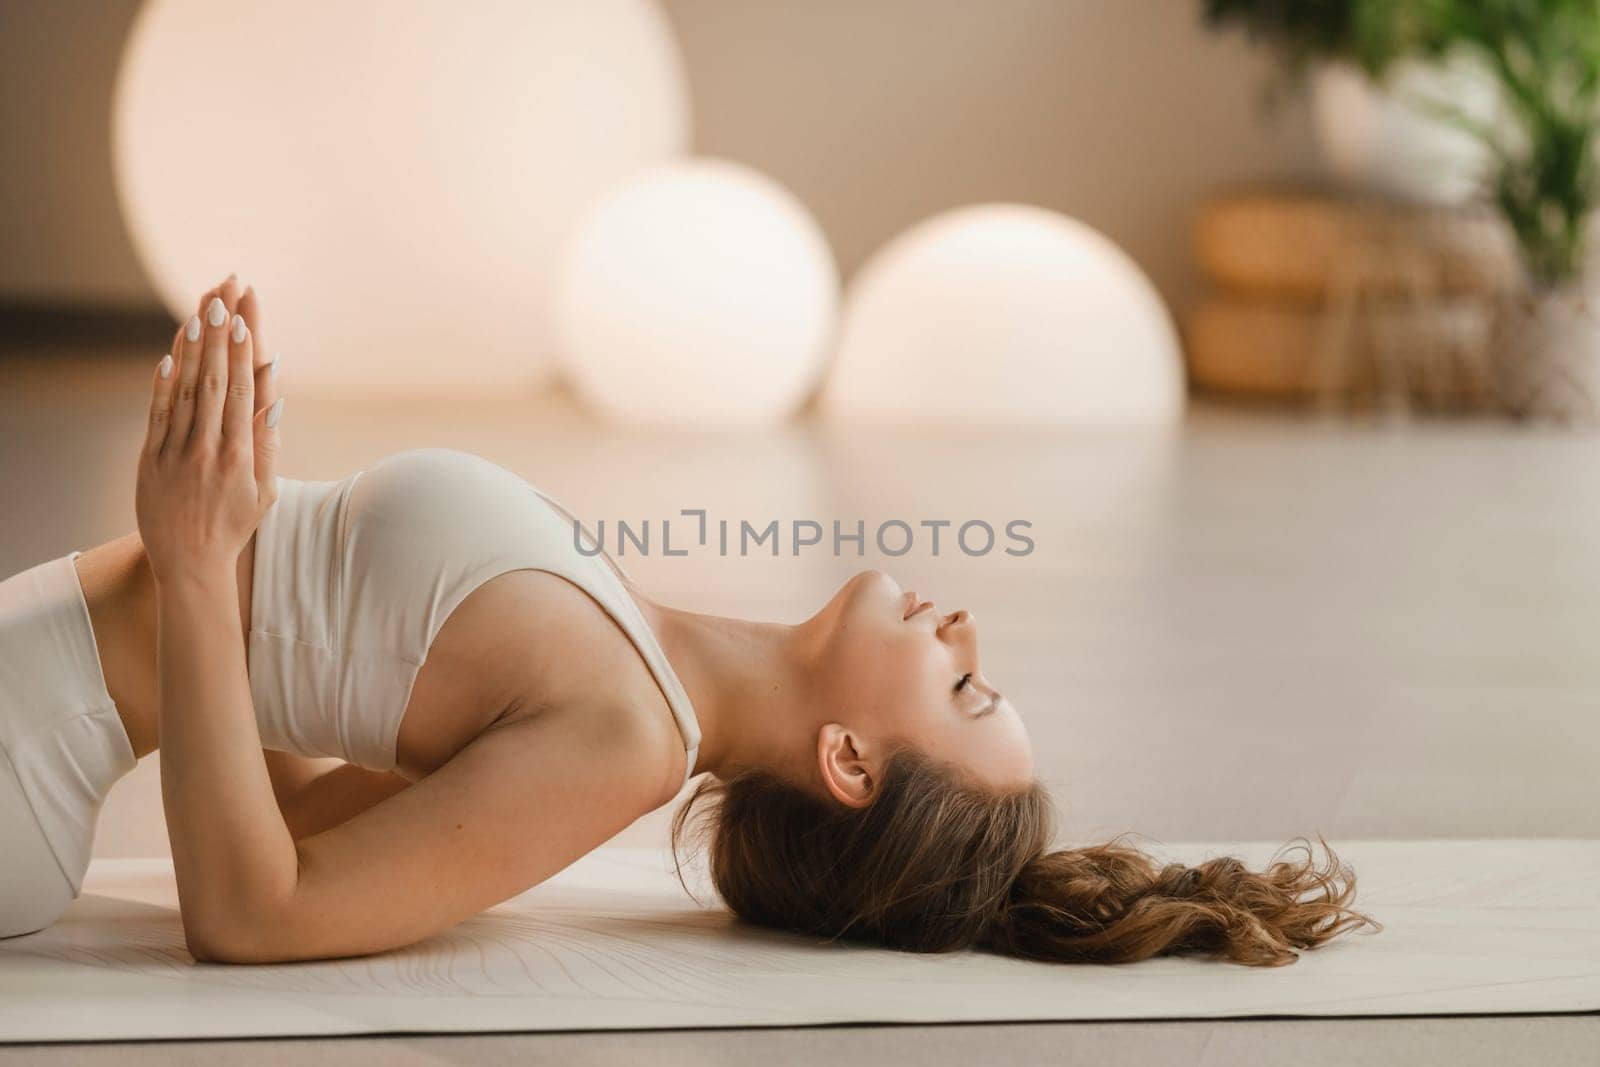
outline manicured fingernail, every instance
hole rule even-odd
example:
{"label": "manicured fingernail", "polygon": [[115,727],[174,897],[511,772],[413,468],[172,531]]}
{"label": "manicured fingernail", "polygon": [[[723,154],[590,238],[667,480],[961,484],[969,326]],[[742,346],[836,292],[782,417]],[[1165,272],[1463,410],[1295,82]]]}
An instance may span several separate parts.
{"label": "manicured fingernail", "polygon": [[232,322],[232,339],[235,344],[242,343],[245,337],[246,331],[246,325],[241,315],[234,315]]}
{"label": "manicured fingernail", "polygon": [[170,377],[173,365],[171,354],[164,355],[158,366],[158,375],[163,379]]}
{"label": "manicured fingernail", "polygon": [[284,398],[280,397],[271,407],[266,415],[265,424],[268,429],[276,428],[280,419]]}
{"label": "manicured fingernail", "polygon": [[200,318],[196,315],[191,317],[187,324],[185,330],[185,337],[191,342],[199,339],[202,328]]}
{"label": "manicured fingernail", "polygon": [[278,373],[279,365],[279,361],[281,357],[281,354],[275,354],[271,362],[269,370],[269,380],[275,380]]}
{"label": "manicured fingernail", "polygon": [[214,327],[220,326],[226,321],[227,313],[225,304],[215,296],[208,307],[207,316],[209,324]]}

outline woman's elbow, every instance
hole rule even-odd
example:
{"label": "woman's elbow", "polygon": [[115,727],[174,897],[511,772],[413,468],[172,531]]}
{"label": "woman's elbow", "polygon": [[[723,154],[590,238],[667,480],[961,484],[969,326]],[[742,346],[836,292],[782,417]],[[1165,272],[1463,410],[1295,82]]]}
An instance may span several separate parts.
{"label": "woman's elbow", "polygon": [[208,886],[204,892],[180,894],[180,913],[186,946],[196,961],[212,963],[267,963],[288,962],[311,957],[293,950],[305,940],[299,919],[301,912],[293,890],[286,887],[273,891],[244,892]]}
{"label": "woman's elbow", "polygon": [[232,946],[220,939],[206,935],[201,935],[185,930],[185,942],[188,952],[197,963],[232,963],[238,960]]}
{"label": "woman's elbow", "polygon": [[197,963],[256,964],[293,962],[315,957],[313,953],[297,951],[290,924],[269,916],[241,917],[225,920],[197,920],[185,915],[183,927],[186,947]]}
{"label": "woman's elbow", "polygon": [[357,957],[375,954],[397,946],[351,943],[348,939],[298,926],[290,919],[274,917],[233,924],[206,924],[185,922],[184,930],[186,946],[196,962],[224,964],[274,964]]}
{"label": "woman's elbow", "polygon": [[245,935],[237,932],[214,930],[201,931],[185,926],[185,942],[190,955],[199,963],[240,964],[290,962],[291,957],[259,935]]}

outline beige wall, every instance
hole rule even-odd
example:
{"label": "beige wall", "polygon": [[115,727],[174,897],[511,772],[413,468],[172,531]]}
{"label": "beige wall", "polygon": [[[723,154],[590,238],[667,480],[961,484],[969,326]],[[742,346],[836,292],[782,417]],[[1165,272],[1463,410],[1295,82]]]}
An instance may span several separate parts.
{"label": "beige wall", "polygon": [[120,219],[113,186],[109,140],[111,98],[121,46],[138,5],[136,0],[0,0],[0,300],[139,305],[153,300]]}
{"label": "beige wall", "polygon": [[[819,217],[846,271],[904,227],[936,211],[982,200],[1029,200],[1079,216],[1124,245],[1173,302],[1183,302],[1195,288],[1182,228],[1195,199],[1220,185],[1308,173],[1315,165],[1302,111],[1292,106],[1268,120],[1257,105],[1266,62],[1235,39],[1211,37],[1198,23],[1198,0],[664,0],[684,52],[693,91],[697,150],[749,162],[789,185]],[[8,0],[0,5],[0,300],[137,304],[153,300],[119,221],[109,170],[109,101],[120,45],[137,4],[131,0]]]}

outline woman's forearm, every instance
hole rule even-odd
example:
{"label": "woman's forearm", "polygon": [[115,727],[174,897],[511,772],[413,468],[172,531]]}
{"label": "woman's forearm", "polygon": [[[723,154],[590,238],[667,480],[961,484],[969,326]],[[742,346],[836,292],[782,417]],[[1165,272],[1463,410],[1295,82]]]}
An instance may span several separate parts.
{"label": "woman's forearm", "polygon": [[211,947],[233,941],[260,926],[292,899],[299,872],[296,844],[279,809],[263,755],[250,692],[245,648],[240,637],[238,596],[233,571],[222,567],[214,573],[198,569],[163,579],[157,590],[157,643],[162,793],[186,935],[197,955],[211,955]]}

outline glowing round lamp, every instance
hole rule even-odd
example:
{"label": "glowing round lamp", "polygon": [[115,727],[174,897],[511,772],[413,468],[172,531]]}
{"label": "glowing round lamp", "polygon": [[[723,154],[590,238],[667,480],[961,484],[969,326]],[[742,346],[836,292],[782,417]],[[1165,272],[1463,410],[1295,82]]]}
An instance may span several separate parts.
{"label": "glowing round lamp", "polygon": [[890,242],[866,263],[847,295],[838,349],[819,402],[828,415],[902,421],[931,420],[952,425],[1026,423],[1103,424],[1169,421],[1183,411],[1182,351],[1171,319],[1156,291],[1132,260],[1107,238],[1082,223],[1041,208],[1017,205],[986,205],[954,211],[923,222]]}
{"label": "glowing round lamp", "polygon": [[262,293],[270,336],[296,386],[390,392],[497,391],[536,383],[550,369],[550,284],[572,222],[598,193],[638,167],[683,152],[688,140],[687,90],[681,60],[665,18],[651,0],[489,0],[464,7],[449,0],[343,0],[337,3],[240,4],[198,0],[148,0],[135,23],[121,67],[114,111],[115,175],[125,217],[151,282],[173,313],[186,318],[200,292],[234,269]]}
{"label": "glowing round lamp", "polygon": [[795,198],[777,183],[743,166],[715,160],[691,160],[656,166],[631,178],[598,202],[577,229],[559,288],[557,319],[564,367],[582,400],[614,421],[702,427],[771,425],[795,412],[817,381],[835,325],[839,279],[831,251],[817,224]]}

